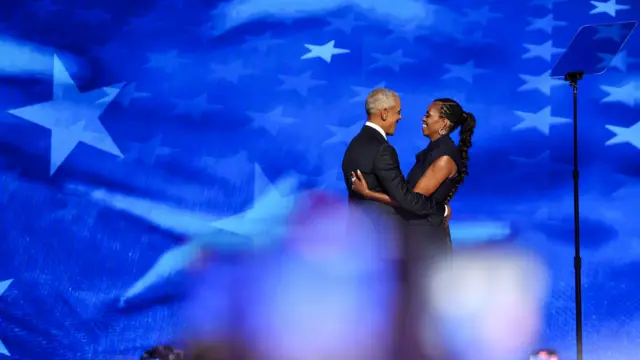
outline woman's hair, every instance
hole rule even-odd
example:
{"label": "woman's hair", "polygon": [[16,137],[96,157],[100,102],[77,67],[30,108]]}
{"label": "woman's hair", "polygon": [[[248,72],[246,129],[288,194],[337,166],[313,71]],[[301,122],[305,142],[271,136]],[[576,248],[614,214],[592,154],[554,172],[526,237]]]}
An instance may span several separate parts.
{"label": "woman's hair", "polygon": [[461,156],[461,163],[458,170],[458,181],[446,199],[445,204],[449,203],[452,198],[468,174],[468,170],[469,150],[472,145],[472,137],[474,133],[476,122],[475,116],[471,113],[464,111],[459,103],[452,99],[448,98],[440,98],[433,101],[441,104],[441,116],[447,119],[451,125],[448,130],[449,134],[460,127],[460,136],[458,144],[458,149]]}

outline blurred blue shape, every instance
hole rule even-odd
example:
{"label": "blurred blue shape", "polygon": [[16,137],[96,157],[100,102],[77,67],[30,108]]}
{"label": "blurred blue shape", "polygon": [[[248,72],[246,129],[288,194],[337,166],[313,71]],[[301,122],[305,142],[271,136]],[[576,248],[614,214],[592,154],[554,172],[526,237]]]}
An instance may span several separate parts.
{"label": "blurred blue shape", "polygon": [[509,238],[512,234],[512,227],[509,222],[497,221],[452,221],[450,226],[451,236],[454,245],[478,244],[499,241],[503,241]]}
{"label": "blurred blue shape", "polygon": [[272,185],[256,164],[255,183],[256,198],[253,206],[242,213],[218,220],[208,220],[214,217],[181,210],[155,202],[116,194],[110,194],[103,190],[98,193],[100,199],[109,201],[118,208],[138,215],[161,227],[190,237],[185,244],[167,250],[142,277],[126,290],[120,299],[120,306],[124,306],[126,301],[172,275],[189,267],[203,251],[225,252],[230,251],[242,251],[269,246],[282,239],[287,231],[287,220],[295,204],[297,179],[292,177],[284,177]]}
{"label": "blurred blue shape", "polygon": [[[10,279],[10,280],[1,281],[0,284],[0,297],[4,293],[13,280],[14,279]],[[0,339],[0,354],[11,356],[9,352]]]}
{"label": "blurred blue shape", "polygon": [[141,293],[152,286],[162,281],[172,275],[189,267],[196,260],[202,249],[197,243],[191,242],[172,248],[162,254],[154,264],[150,270],[126,290],[119,299],[119,307],[124,307],[127,300]]}
{"label": "blurred blue shape", "polygon": [[210,226],[254,239],[254,245],[269,244],[285,235],[287,228],[286,220],[295,206],[298,180],[295,176],[286,176],[280,179],[274,184],[270,183],[260,168],[256,164],[255,175],[254,204],[244,212],[212,222]]}
{"label": "blurred blue shape", "polygon": [[251,0],[247,1],[235,0],[220,4],[212,13],[216,23],[215,34],[221,34],[240,25],[261,19],[275,19],[284,21],[322,14],[346,7],[359,10],[374,20],[379,20],[388,25],[392,22],[398,24],[403,24],[409,22],[420,22],[424,26],[432,25],[434,19],[434,12],[438,6],[414,0],[401,0],[394,2],[359,0],[328,0],[321,2],[310,0]]}
{"label": "blurred blue shape", "polygon": [[51,76],[52,70],[51,62],[52,54],[56,52],[63,56],[68,69],[72,73],[76,73],[84,69],[83,64],[75,57],[52,48],[4,36],[6,37],[0,37],[0,75],[24,77],[38,77],[47,78]]}
{"label": "blurred blue shape", "polygon": [[211,230],[211,224],[216,218],[216,216],[183,209],[161,201],[121,193],[102,188],[94,188],[90,186],[79,184],[68,184],[65,189],[69,192],[86,195],[94,201],[98,203],[121,212],[140,218],[157,227],[179,235],[190,235],[206,233]]}

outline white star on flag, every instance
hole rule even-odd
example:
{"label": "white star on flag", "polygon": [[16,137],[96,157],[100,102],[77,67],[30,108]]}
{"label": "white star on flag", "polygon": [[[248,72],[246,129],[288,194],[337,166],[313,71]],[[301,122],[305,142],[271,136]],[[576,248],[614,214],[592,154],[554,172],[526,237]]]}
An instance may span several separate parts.
{"label": "white star on flag", "polygon": [[441,77],[443,79],[458,77],[465,80],[470,83],[474,82],[473,81],[473,77],[478,74],[485,73],[489,70],[474,67],[476,63],[472,60],[464,64],[460,65],[448,64],[443,65],[450,71]]}
{"label": "white star on flag", "polygon": [[550,161],[550,152],[551,151],[547,150],[536,156],[532,158],[529,158],[517,156],[511,156],[510,158],[515,161],[520,163],[524,163],[529,165],[532,164],[544,165],[548,165]]}
{"label": "white star on flag", "polygon": [[606,128],[615,133],[614,137],[606,142],[605,145],[610,145],[617,144],[628,143],[639,149],[640,149],[640,122],[638,122],[632,126],[628,128],[610,125],[605,125]]}
{"label": "white star on flag", "polygon": [[241,46],[244,48],[254,48],[263,53],[267,52],[272,46],[283,43],[284,40],[272,38],[270,31],[266,33],[258,36],[245,36],[246,42]]}
{"label": "white star on flag", "polygon": [[155,67],[162,68],[165,72],[170,73],[174,72],[183,66],[188,60],[181,58],[177,50],[167,51],[169,52],[159,53],[152,53],[148,54],[149,61],[145,66],[151,67]]}
{"label": "white star on flag", "polygon": [[141,98],[146,98],[152,95],[149,93],[136,91],[136,83],[129,83],[117,94],[116,101],[120,103],[124,106],[128,106],[132,99]]}
{"label": "white star on flag", "polygon": [[623,86],[615,87],[617,86],[608,86],[602,85],[601,89],[609,93],[610,94],[600,101],[602,102],[619,102],[631,107],[635,106],[636,102],[640,99],[640,91],[638,91],[637,86],[635,82],[630,82]]}
{"label": "white star on flag", "polygon": [[499,18],[504,16],[498,13],[493,13],[489,10],[489,6],[485,6],[479,9],[475,10],[465,9],[466,17],[462,21],[471,22],[476,22],[482,25],[487,25],[488,21],[493,18]]}
{"label": "white star on flag", "polygon": [[536,129],[545,135],[549,135],[550,127],[552,125],[570,123],[573,121],[567,118],[555,117],[551,115],[551,107],[547,106],[537,113],[529,113],[518,111],[514,111],[515,114],[524,119],[522,122],[512,128],[513,130],[532,129]]}
{"label": "white star on flag", "polygon": [[605,13],[613,17],[616,17],[616,12],[619,10],[627,10],[631,8],[630,6],[626,5],[618,5],[616,0],[610,0],[606,2],[596,1],[591,1],[591,4],[595,6],[595,8],[589,12],[592,14]]}
{"label": "white star on flag", "polygon": [[531,1],[530,5],[541,5],[546,7],[550,10],[552,10],[555,3],[566,1],[567,0],[535,0]]}
{"label": "white star on flag", "polygon": [[415,62],[415,59],[405,58],[401,49],[389,54],[383,54],[375,53],[371,54],[377,61],[373,64],[368,67],[373,68],[388,67],[392,69],[397,72],[400,70],[400,66],[403,64]]}
{"label": "white star on flag", "polygon": [[353,28],[359,26],[366,25],[366,23],[359,21],[355,19],[355,15],[352,13],[347,16],[343,18],[330,18],[326,19],[330,24],[325,27],[324,31],[336,30],[340,30],[347,34],[350,34]]}
{"label": "white star on flag", "polygon": [[176,150],[162,146],[162,136],[159,135],[146,142],[138,143],[140,142],[134,142],[130,144],[130,151],[126,154],[126,158],[139,160],[146,164],[146,165],[153,166],[158,157],[171,154]]}
{"label": "white star on flag", "polygon": [[294,90],[298,92],[301,96],[306,96],[309,89],[321,85],[326,84],[326,81],[314,79],[311,76],[311,71],[309,71],[297,76],[277,75],[284,82],[279,88],[279,90]]}
{"label": "white star on flag", "polygon": [[427,30],[424,25],[417,21],[413,21],[411,22],[394,25],[391,30],[393,31],[387,36],[385,40],[390,40],[405,39],[409,41],[407,42],[413,43],[415,42],[415,38],[421,36],[429,34]]}
{"label": "white star on flag", "polygon": [[232,156],[222,157],[217,158],[209,156],[203,156],[198,163],[204,170],[208,172],[224,179],[238,186],[250,176],[253,166],[249,158],[249,154],[245,151],[242,151]]}
{"label": "white star on flag", "polygon": [[352,90],[353,90],[358,94],[349,100],[351,102],[364,102],[371,91],[372,91],[377,88],[385,88],[386,84],[385,82],[382,82],[370,88],[368,87],[351,86]]}
{"label": "white star on flag", "polygon": [[253,126],[263,128],[267,130],[271,135],[276,136],[281,126],[291,124],[297,120],[287,117],[283,115],[284,108],[281,106],[279,106],[267,113],[246,112],[254,119]]}
{"label": "white star on flag", "polygon": [[632,58],[627,56],[627,50],[622,50],[617,55],[613,55],[602,53],[597,54],[603,61],[597,66],[602,69],[606,68],[610,69],[615,67],[621,71],[626,72],[629,64],[637,63],[639,59]]}
{"label": "white star on flag", "polygon": [[52,101],[27,106],[9,111],[11,114],[47,128],[51,130],[51,148],[50,175],[52,175],[77,145],[81,142],[122,158],[123,155],[101,123],[99,118],[105,109],[116,96],[124,84],[113,85],[108,87],[94,90],[84,93],[80,93],[60,59],[54,55],[53,87],[54,93]]}
{"label": "white star on flag", "polygon": [[332,40],[323,45],[313,45],[307,44],[303,45],[310,51],[304,55],[300,58],[303,59],[320,58],[324,60],[328,63],[330,63],[333,55],[343,54],[351,52],[347,49],[337,48],[334,47],[336,41]]}
{"label": "white star on flag", "polygon": [[332,131],[334,135],[330,138],[326,140],[323,144],[342,143],[349,143],[352,139],[365,124],[358,122],[348,127],[344,127],[331,125],[326,126]]}
{"label": "white star on flag", "polygon": [[559,26],[563,26],[567,25],[567,22],[559,21],[554,20],[553,14],[550,14],[543,18],[528,18],[531,23],[525,30],[541,30],[547,33],[547,34],[551,34],[554,27]]}
{"label": "white star on flag", "polygon": [[200,119],[204,113],[217,109],[221,108],[221,105],[210,104],[208,101],[208,95],[209,94],[205,93],[192,99],[184,100],[186,99],[176,99],[172,101],[176,104],[176,106],[172,113],[178,115],[184,115],[192,117],[196,119]]}
{"label": "white star on flag", "polygon": [[565,49],[557,48],[553,47],[551,40],[543,44],[539,45],[525,44],[522,45],[528,49],[528,52],[521,57],[524,59],[538,57],[550,62],[553,55],[556,54],[562,53]]}
{"label": "white star on flag", "polygon": [[211,226],[215,229],[220,229],[251,238],[254,245],[269,240],[278,241],[285,232],[287,225],[286,221],[294,206],[296,198],[295,190],[300,179],[290,174],[281,178],[274,184],[268,179],[259,166],[255,163],[254,184],[254,202],[250,208],[238,214],[223,218],[212,222]]}
{"label": "white star on flag", "polygon": [[554,86],[562,85],[564,81],[550,77],[550,71],[546,71],[546,72],[538,76],[523,75],[519,75],[526,83],[519,88],[518,87],[518,91],[533,90],[538,90],[546,95],[550,95],[551,89]]}
{"label": "white star on flag", "polygon": [[210,68],[212,72],[212,76],[215,78],[222,79],[228,81],[232,83],[237,84],[240,79],[241,78],[255,73],[255,71],[244,66],[244,62],[241,60],[237,60],[232,62],[224,64],[211,64]]}

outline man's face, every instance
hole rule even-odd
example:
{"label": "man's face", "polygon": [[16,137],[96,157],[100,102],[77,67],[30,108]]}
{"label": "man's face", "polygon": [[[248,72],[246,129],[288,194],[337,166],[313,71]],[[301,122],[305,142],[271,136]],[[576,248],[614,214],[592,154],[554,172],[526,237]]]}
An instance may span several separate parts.
{"label": "man's face", "polygon": [[394,135],[396,129],[396,125],[402,117],[401,112],[401,102],[398,96],[395,96],[395,106],[388,108],[383,111],[384,129],[387,135]]}

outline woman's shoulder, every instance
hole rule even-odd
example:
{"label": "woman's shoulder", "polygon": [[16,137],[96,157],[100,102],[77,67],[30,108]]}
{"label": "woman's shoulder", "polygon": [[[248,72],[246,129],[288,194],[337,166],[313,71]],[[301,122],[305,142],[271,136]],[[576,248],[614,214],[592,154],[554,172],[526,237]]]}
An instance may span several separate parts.
{"label": "woman's shoulder", "polygon": [[436,142],[430,144],[427,148],[422,151],[425,155],[429,155],[431,157],[435,157],[446,156],[453,153],[457,151],[457,147],[450,138],[447,136],[441,139]]}
{"label": "woman's shoulder", "polygon": [[449,156],[454,158],[454,159],[459,156],[459,150],[457,144],[448,136],[447,135],[443,142],[438,147],[437,153],[438,152],[443,156]]}

